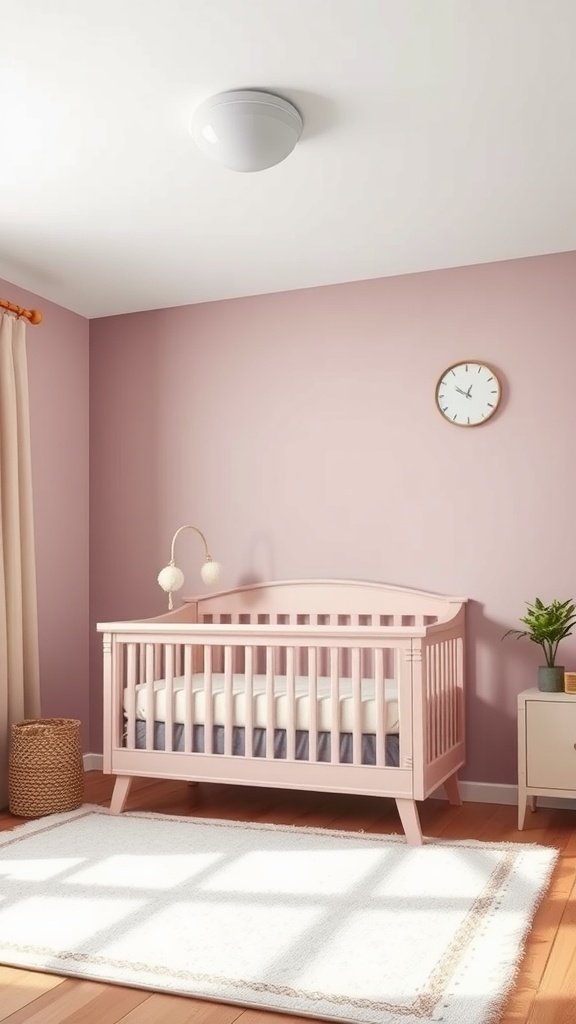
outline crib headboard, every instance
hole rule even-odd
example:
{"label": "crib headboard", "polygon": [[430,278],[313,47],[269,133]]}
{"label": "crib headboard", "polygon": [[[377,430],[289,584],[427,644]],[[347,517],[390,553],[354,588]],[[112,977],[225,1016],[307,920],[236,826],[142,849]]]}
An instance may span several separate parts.
{"label": "crib headboard", "polygon": [[350,580],[308,579],[255,583],[229,590],[184,599],[193,614],[193,619],[198,622],[219,621],[221,616],[241,617],[243,622],[255,624],[273,616],[273,622],[278,622],[278,616],[285,617],[293,624],[308,616],[314,616],[316,624],[319,617],[346,619],[354,618],[357,626],[359,617],[379,617],[378,625],[411,625],[450,621],[457,616],[465,602],[465,598],[447,596],[375,582]]}

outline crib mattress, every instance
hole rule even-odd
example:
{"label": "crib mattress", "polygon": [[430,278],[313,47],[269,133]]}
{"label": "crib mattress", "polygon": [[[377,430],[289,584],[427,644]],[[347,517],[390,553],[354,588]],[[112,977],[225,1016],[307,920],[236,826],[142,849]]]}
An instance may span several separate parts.
{"label": "crib mattress", "polygon": [[[146,684],[136,685],[136,718],[145,721],[152,716],[155,722],[166,722],[166,680],[154,681],[153,708],[149,709],[149,698]],[[365,734],[376,734],[376,714],[375,683],[373,679],[363,679],[361,690],[361,731]],[[317,728],[319,732],[331,732],[331,680],[326,677],[319,677],[317,683]],[[296,703],[295,726],[297,730],[308,730],[310,726],[309,678],[297,676],[295,680]],[[253,726],[264,730],[267,726],[266,676],[257,674],[253,678]],[[351,679],[339,679],[340,731],[346,733],[353,731],[353,692]],[[399,717],[397,687],[395,679],[386,679],[384,704],[386,713],[385,733],[399,734]],[[232,725],[244,728],[246,721],[245,675],[236,673],[233,677]],[[288,703],[285,677],[276,676],[274,680],[275,728],[286,729],[288,725]],[[192,723],[203,726],[205,719],[204,673],[197,673],[192,678]],[[212,678],[213,725],[223,727],[225,720],[224,674],[213,673]],[[185,724],[185,700],[184,677],[175,677],[173,684],[173,723]],[[128,712],[128,692],[124,692],[124,712]]]}

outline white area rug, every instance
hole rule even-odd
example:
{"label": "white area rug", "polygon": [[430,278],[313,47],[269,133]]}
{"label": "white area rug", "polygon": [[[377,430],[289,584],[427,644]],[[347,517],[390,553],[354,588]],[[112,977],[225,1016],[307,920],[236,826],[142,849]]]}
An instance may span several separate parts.
{"label": "white area rug", "polygon": [[531,919],[550,877],[558,851],[532,845],[429,841],[421,848],[409,848],[400,837],[140,813],[112,816],[104,809],[87,805],[74,812],[46,817],[0,834],[0,960],[7,964],[303,1015],[379,1024],[417,1024],[438,1020],[450,1024],[488,1024],[513,981]]}

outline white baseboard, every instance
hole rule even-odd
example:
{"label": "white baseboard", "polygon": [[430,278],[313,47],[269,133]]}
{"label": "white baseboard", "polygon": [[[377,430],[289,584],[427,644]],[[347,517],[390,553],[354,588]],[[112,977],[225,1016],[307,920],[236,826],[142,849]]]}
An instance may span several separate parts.
{"label": "white baseboard", "polygon": [[[460,781],[459,786],[460,794],[463,802],[471,802],[490,803],[504,805],[516,805],[518,801],[518,790],[516,785]],[[563,809],[576,809],[576,799],[539,796],[537,800],[538,806]],[[430,795],[437,798],[445,799],[446,797],[443,786]]]}
{"label": "white baseboard", "polygon": [[[515,805],[517,801],[517,786],[509,784],[495,784],[476,782],[459,781],[459,789],[461,797],[464,802],[471,802],[492,803],[506,805]],[[442,786],[431,795],[437,798],[447,798]]]}
{"label": "white baseboard", "polygon": [[[504,805],[516,805],[518,797],[517,786],[509,784],[500,784],[462,781],[458,784],[463,802],[471,802],[490,803]],[[576,809],[576,800],[545,797],[538,797],[538,805],[544,807],[571,809]],[[102,770],[103,764],[103,754],[88,753],[83,755],[84,771]],[[431,795],[436,798],[446,799],[444,788],[442,786]]]}
{"label": "white baseboard", "polygon": [[87,753],[83,755],[84,771],[100,770],[101,771],[103,767],[103,755],[101,754]]}

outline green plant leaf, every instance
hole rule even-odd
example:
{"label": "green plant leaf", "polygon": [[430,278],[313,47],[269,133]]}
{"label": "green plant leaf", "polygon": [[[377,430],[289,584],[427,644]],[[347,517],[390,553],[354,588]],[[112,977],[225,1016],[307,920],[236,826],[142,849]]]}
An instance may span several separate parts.
{"label": "green plant leaf", "polygon": [[576,604],[572,598],[562,601],[556,599],[546,606],[538,596],[533,603],[526,602],[527,610],[524,615],[520,617],[520,622],[527,628],[523,630],[511,629],[504,634],[502,638],[512,635],[518,639],[524,637],[540,645],[543,649],[548,666],[554,666],[559,643],[566,638],[571,635],[576,625]]}

